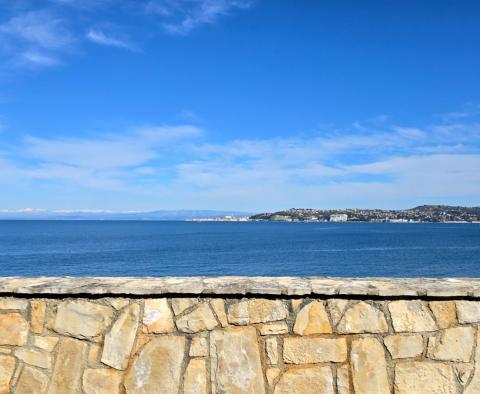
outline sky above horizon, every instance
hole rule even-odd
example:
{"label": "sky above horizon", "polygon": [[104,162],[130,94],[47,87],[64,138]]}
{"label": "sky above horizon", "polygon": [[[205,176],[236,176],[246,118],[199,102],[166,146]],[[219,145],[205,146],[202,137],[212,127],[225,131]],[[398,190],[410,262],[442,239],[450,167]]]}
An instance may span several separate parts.
{"label": "sky above horizon", "polygon": [[259,212],[296,207],[327,208],[407,208],[423,204],[480,205],[480,3],[476,1],[338,1],[334,2],[249,0],[0,0],[0,209],[95,209],[116,210],[211,209]]}

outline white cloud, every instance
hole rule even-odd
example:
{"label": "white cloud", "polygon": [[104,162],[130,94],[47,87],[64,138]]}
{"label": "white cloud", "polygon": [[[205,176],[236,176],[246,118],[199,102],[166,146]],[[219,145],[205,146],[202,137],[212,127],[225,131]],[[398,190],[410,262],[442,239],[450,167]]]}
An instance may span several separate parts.
{"label": "white cloud", "polygon": [[127,40],[118,38],[111,35],[108,35],[101,30],[97,29],[91,29],[86,33],[86,38],[90,41],[96,44],[105,46],[109,46],[126,49],[135,52],[139,49],[132,43]]}

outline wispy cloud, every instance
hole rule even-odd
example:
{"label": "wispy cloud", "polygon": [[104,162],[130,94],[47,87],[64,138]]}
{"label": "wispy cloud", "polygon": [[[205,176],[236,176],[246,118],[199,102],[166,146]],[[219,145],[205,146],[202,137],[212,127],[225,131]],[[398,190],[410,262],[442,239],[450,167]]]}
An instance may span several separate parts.
{"label": "wispy cloud", "polygon": [[219,17],[226,15],[237,9],[247,9],[253,4],[253,0],[152,0],[147,3],[146,10],[150,13],[155,14],[162,18],[162,23],[166,31],[173,34],[185,35],[202,25],[216,22]]}
{"label": "wispy cloud", "polygon": [[90,41],[96,44],[106,46],[110,46],[118,48],[126,49],[133,52],[138,52],[138,47],[128,40],[119,38],[114,36],[110,34],[107,34],[103,31],[99,29],[90,29],[86,34],[86,38]]}

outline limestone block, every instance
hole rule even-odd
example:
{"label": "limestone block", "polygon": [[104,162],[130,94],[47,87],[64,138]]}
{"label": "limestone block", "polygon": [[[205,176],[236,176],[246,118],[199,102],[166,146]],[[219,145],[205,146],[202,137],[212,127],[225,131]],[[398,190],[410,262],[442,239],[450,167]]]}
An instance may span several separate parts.
{"label": "limestone block", "polygon": [[256,299],[250,299],[228,306],[228,320],[231,324],[240,325],[244,325],[256,323],[262,323],[272,321],[284,320],[288,315],[288,310],[285,304],[280,300]]}
{"label": "limestone block", "polygon": [[353,384],[355,393],[376,394],[390,394],[390,390],[387,372],[387,364],[383,347],[377,339],[373,337],[365,337],[352,340],[351,347],[350,362],[351,364]]}
{"label": "limestone block", "polygon": [[423,337],[420,335],[392,335],[384,338],[384,342],[392,358],[395,359],[411,358],[419,356],[423,353],[424,348],[423,343]]}
{"label": "limestone block", "polygon": [[32,332],[39,334],[43,333],[44,326],[46,307],[46,302],[42,300],[33,300],[30,302],[31,306],[31,328]]}
{"label": "limestone block", "polygon": [[325,394],[334,394],[333,376],[330,366],[304,366],[302,367],[290,368],[286,370],[276,385],[274,393],[277,394],[290,394],[294,393],[303,394],[316,394],[320,393]]}
{"label": "limestone block", "polygon": [[473,327],[456,327],[443,330],[440,337],[430,337],[429,339],[427,357],[436,360],[446,361],[469,362],[473,352],[475,337],[475,332]]}
{"label": "limestone block", "polygon": [[135,358],[126,375],[124,384],[127,394],[151,394],[158,393],[159,387],[166,393],[177,393],[180,387],[182,366],[185,350],[185,338],[178,336],[160,336],[154,338],[144,346],[140,352]]}
{"label": "limestone block", "polygon": [[51,352],[54,350],[59,340],[59,338],[58,337],[46,336],[35,336],[33,340],[33,343],[35,347]]}
{"label": "limestone block", "polygon": [[1,297],[0,300],[0,310],[16,310],[25,311],[28,306],[28,300],[19,298],[5,297]]}
{"label": "limestone block", "polygon": [[347,343],[345,337],[335,338],[320,338],[298,337],[287,337],[284,339],[283,354],[283,358],[286,363],[301,364],[327,362],[345,362],[347,358]]}
{"label": "limestone block", "polygon": [[9,391],[9,386],[15,369],[15,365],[16,361],[14,357],[7,355],[0,355],[0,394],[9,394],[10,390]]}
{"label": "limestone block", "polygon": [[331,299],[327,301],[327,309],[330,315],[333,325],[336,326],[340,320],[345,310],[348,303],[348,300],[342,299]]}
{"label": "limestone block", "polygon": [[332,333],[332,328],[329,321],[328,316],[323,303],[319,301],[312,301],[306,305],[298,312],[293,329],[293,333],[300,335],[308,335],[317,334]]}
{"label": "limestone block", "polygon": [[11,312],[13,313],[0,314],[0,345],[24,346],[27,342],[29,330],[29,325],[25,318],[21,314],[16,312]]}
{"label": "limestone block", "polygon": [[304,301],[304,299],[302,298],[300,299],[292,299],[291,301],[292,309],[295,313],[297,311]]}
{"label": "limestone block", "polygon": [[120,310],[121,309],[128,305],[131,302],[127,299],[121,298],[110,298],[108,301],[112,307],[116,309],[116,310]]}
{"label": "limestone block", "polygon": [[100,368],[94,369],[86,369],[83,375],[83,389],[85,394],[119,394],[121,393],[120,389],[122,380],[122,373],[118,371],[112,369]]}
{"label": "limestone block", "polygon": [[390,312],[394,330],[397,332],[412,332],[433,331],[437,329],[437,326],[428,308],[424,302],[416,300],[408,301],[410,300],[401,300],[397,301],[393,301],[388,304],[388,308]]}
{"label": "limestone block", "polygon": [[275,381],[279,375],[280,373],[280,369],[277,367],[267,367],[266,372],[266,377],[268,385],[271,387],[274,385]]}
{"label": "limestone block", "polygon": [[210,304],[216,316],[222,327],[226,327],[228,324],[228,320],[225,309],[225,305],[224,300],[219,298],[215,298],[210,300]]}
{"label": "limestone block", "polygon": [[188,364],[187,368],[185,372],[184,383],[184,394],[207,394],[207,374],[206,361],[202,359],[192,359]]}
{"label": "limestone block", "polygon": [[210,349],[212,394],[222,393],[243,394],[265,394],[265,386],[256,331],[254,327],[228,327],[223,329],[217,329],[211,332],[210,337]]}
{"label": "limestone block", "polygon": [[82,339],[90,339],[103,334],[107,326],[110,325],[113,315],[113,310],[109,307],[82,300],[66,301],[62,302],[57,306],[57,310],[51,328],[58,333]]}
{"label": "limestone block", "polygon": [[191,341],[189,353],[190,357],[204,357],[208,356],[208,345],[207,338],[205,337],[197,336],[191,339],[193,340]]}
{"label": "limestone block", "polygon": [[435,319],[439,328],[442,329],[450,327],[456,324],[457,322],[455,303],[454,301],[433,301],[429,303],[429,304],[432,311],[435,317]]}
{"label": "limestone block", "polygon": [[146,328],[148,333],[170,333],[174,331],[173,315],[168,304],[167,299],[163,298],[159,299],[146,299],[144,302],[144,308],[143,323]]}
{"label": "limestone block", "polygon": [[453,367],[450,365],[439,363],[422,361],[420,362],[409,362],[396,364],[395,369],[395,377],[394,386],[395,394],[433,393],[450,394],[455,394],[460,393]]}
{"label": "limestone block", "polygon": [[218,323],[208,303],[201,303],[192,311],[182,316],[176,320],[176,324],[179,331],[189,333],[195,333],[203,331],[211,330],[218,326]]}
{"label": "limestone block", "polygon": [[478,394],[479,389],[480,385],[480,345],[479,347],[480,341],[480,330],[477,329],[476,340],[475,359],[474,370],[474,374],[470,382],[465,389],[464,394]]}
{"label": "limestone block", "polygon": [[480,301],[456,301],[455,303],[456,305],[458,321],[462,324],[467,323],[473,323],[480,322]]}
{"label": "limestone block", "polygon": [[14,351],[14,355],[20,360],[27,364],[46,369],[50,368],[52,363],[52,357],[50,353],[38,350],[26,348],[18,348]]}
{"label": "limestone block", "polygon": [[351,333],[382,333],[388,331],[388,326],[384,315],[382,311],[363,301],[361,301],[346,310],[337,327],[337,331],[342,334]]}
{"label": "limestone block", "polygon": [[125,308],[114,323],[111,329],[106,335],[103,350],[101,361],[105,364],[119,370],[124,370],[127,368],[130,356],[136,336],[139,322],[139,317],[140,309],[138,304],[134,303]]}
{"label": "limestone block", "polygon": [[171,301],[172,308],[174,312],[175,316],[180,314],[189,308],[199,303],[198,299],[194,298],[172,298]]}
{"label": "limestone block", "polygon": [[350,387],[349,370],[348,365],[343,365],[337,368],[337,388],[338,394],[351,394]]}
{"label": "limestone block", "polygon": [[21,373],[15,390],[15,394],[43,394],[46,392],[49,380],[48,375],[38,370],[28,366],[24,366]]}
{"label": "limestone block", "polygon": [[262,324],[259,326],[259,330],[261,335],[276,335],[287,334],[289,330],[288,327],[287,323],[284,321],[280,321],[278,322],[274,322],[270,323]]}
{"label": "limestone block", "polygon": [[81,388],[83,369],[83,365],[87,352],[87,343],[77,339],[69,338],[62,338],[59,343],[58,347],[58,351],[55,362],[48,391],[48,394],[71,394],[81,392]]}
{"label": "limestone block", "polygon": [[101,354],[102,349],[100,345],[92,343],[93,344],[89,344],[88,354],[87,359],[87,361],[90,366],[95,365],[99,362]]}
{"label": "limestone block", "polygon": [[270,337],[265,340],[265,349],[267,357],[267,360],[268,364],[272,365],[276,365],[278,362],[278,346],[277,339],[274,337]]}

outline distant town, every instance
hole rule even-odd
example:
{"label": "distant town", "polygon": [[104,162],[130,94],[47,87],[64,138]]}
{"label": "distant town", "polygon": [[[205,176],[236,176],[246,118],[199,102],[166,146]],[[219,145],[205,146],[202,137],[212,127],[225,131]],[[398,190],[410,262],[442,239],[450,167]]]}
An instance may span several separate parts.
{"label": "distant town", "polygon": [[230,216],[187,219],[191,221],[229,222],[264,221],[287,222],[379,222],[404,223],[480,223],[480,207],[469,207],[438,205],[424,205],[413,208],[402,210],[360,209],[344,209],[332,210],[310,209],[293,208],[287,210],[270,213],[263,213],[250,216]]}

